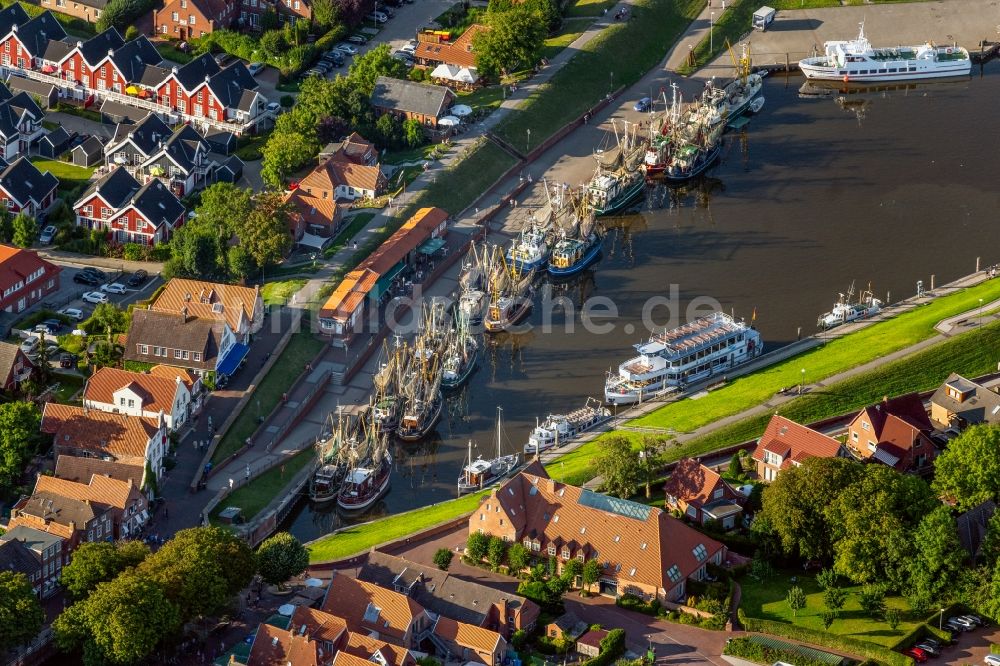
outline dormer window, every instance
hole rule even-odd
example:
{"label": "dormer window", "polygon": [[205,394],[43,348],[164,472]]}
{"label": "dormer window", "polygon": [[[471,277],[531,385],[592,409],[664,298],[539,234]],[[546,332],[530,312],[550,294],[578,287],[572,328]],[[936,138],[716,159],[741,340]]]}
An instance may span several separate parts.
{"label": "dormer window", "polygon": [[561,555],[563,559],[570,559],[570,553],[569,549],[565,548],[561,550]]}

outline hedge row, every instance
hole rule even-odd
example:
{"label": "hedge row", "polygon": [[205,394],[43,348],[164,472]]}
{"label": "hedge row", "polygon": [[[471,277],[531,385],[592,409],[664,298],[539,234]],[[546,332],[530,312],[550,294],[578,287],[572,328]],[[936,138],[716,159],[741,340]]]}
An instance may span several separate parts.
{"label": "hedge row", "polygon": [[776,662],[782,662],[799,666],[829,666],[826,662],[808,657],[797,651],[774,648],[764,645],[744,636],[732,639],[727,642],[723,654],[741,658],[761,664],[772,664]]}
{"label": "hedge row", "polygon": [[838,651],[850,653],[879,662],[888,666],[913,666],[913,660],[909,657],[881,646],[840,635],[813,630],[790,624],[745,616],[741,613],[741,622],[747,631],[779,636],[814,644]]}

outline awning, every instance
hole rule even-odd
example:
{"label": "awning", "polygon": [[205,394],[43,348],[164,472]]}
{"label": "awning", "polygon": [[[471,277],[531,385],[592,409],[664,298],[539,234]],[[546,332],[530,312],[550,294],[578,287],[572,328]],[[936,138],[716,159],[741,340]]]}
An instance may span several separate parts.
{"label": "awning", "polygon": [[299,245],[316,248],[317,249],[322,249],[331,242],[332,238],[328,237],[324,237],[312,234],[304,233],[302,238],[298,242]]}
{"label": "awning", "polygon": [[431,238],[422,244],[418,249],[421,254],[428,255],[432,255],[439,250],[445,245],[445,240],[440,238]]}
{"label": "awning", "polygon": [[872,457],[879,462],[891,467],[895,467],[899,463],[900,458],[894,455],[879,445],[876,449]]}
{"label": "awning", "polygon": [[139,93],[139,89],[135,86],[131,85],[126,88],[126,93],[129,95],[136,95]]}
{"label": "awning", "polygon": [[248,345],[241,343],[236,343],[231,348],[229,352],[217,367],[217,373],[224,375],[231,375],[236,371],[239,366],[240,362],[244,359],[247,354],[249,349]]}

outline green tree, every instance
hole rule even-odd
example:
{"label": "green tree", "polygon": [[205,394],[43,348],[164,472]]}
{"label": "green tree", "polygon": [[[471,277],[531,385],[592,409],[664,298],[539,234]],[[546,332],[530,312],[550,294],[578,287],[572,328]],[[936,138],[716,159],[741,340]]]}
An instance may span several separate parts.
{"label": "green tree", "polygon": [[126,332],[130,321],[127,313],[122,310],[118,305],[110,302],[106,302],[97,304],[91,317],[94,324],[100,327],[107,336],[108,341],[114,341],[114,333]]}
{"label": "green tree", "polygon": [[540,52],[547,30],[546,25],[537,18],[536,14],[521,5],[500,13],[492,13],[488,15],[488,29],[477,34],[473,39],[476,66],[481,74],[492,77],[503,75],[532,66],[538,61]]}
{"label": "green tree", "polygon": [[383,76],[405,80],[408,73],[408,67],[401,61],[392,57],[392,51],[388,43],[382,43],[366,52],[355,57],[349,69],[349,79],[366,97],[370,97],[374,89],[377,78]]}
{"label": "green tree", "polygon": [[569,587],[570,583],[568,578],[557,576],[553,576],[545,584],[550,603],[557,603]]}
{"label": "green tree", "polygon": [[265,582],[272,585],[281,585],[290,578],[298,575],[305,571],[309,563],[309,553],[297,538],[287,532],[280,532],[263,541],[256,554],[257,571]]}
{"label": "green tree", "polygon": [[602,569],[596,559],[590,559],[584,563],[581,575],[582,584],[584,589],[589,592],[591,587],[598,582],[602,573]]}
{"label": "green tree", "polygon": [[965,511],[987,500],[1000,498],[1000,427],[982,424],[970,427],[950,442],[942,454],[936,458],[933,486],[935,494],[953,501],[959,510]]}
{"label": "green tree", "polygon": [[12,222],[13,233],[12,238],[12,243],[17,246],[23,248],[29,248],[34,244],[38,237],[39,231],[37,222],[34,218],[27,214],[22,212],[15,217]]}
{"label": "green tree", "polygon": [[826,513],[834,543],[835,556],[834,569],[857,583],[884,582],[896,589],[904,589],[908,581],[910,561],[914,547],[913,535],[920,520],[938,504],[926,483],[919,477],[901,474],[884,465],[869,465],[860,467],[863,471],[860,479],[842,491],[838,496],[830,498]]}
{"label": "green tree", "polygon": [[743,474],[742,460],[738,452],[731,457],[729,464],[728,471],[729,476],[733,479],[743,479]]}
{"label": "green tree", "polygon": [[762,509],[755,521],[762,519],[775,533],[785,554],[802,558],[828,560],[833,556],[833,547],[827,513],[829,503],[863,474],[859,465],[849,460],[838,458],[816,458],[806,459],[802,464],[785,470],[764,489],[762,497]]}
{"label": "green tree", "polygon": [[838,613],[835,611],[828,610],[823,612],[821,616],[824,627],[824,629],[829,630],[833,623],[838,617]]}
{"label": "green tree", "polygon": [[987,522],[986,532],[978,553],[976,557],[977,563],[982,564],[992,569],[1000,559],[1000,511],[995,511]]}
{"label": "green tree", "polygon": [[14,401],[0,404],[0,493],[8,491],[14,486],[28,460],[35,452],[38,443],[41,415],[37,406],[30,402]]}
{"label": "green tree", "polygon": [[426,140],[422,124],[416,119],[410,118],[402,122],[402,139],[408,148],[414,148],[422,145]]}
{"label": "green tree", "polygon": [[380,144],[389,148],[395,148],[399,147],[402,137],[402,128],[399,120],[394,115],[386,113],[379,117],[376,123],[376,130],[378,134]]}
{"label": "green tree", "polygon": [[487,559],[494,570],[497,570],[503,564],[507,550],[507,543],[497,536],[492,536],[489,541],[487,552]]}
{"label": "green tree", "polygon": [[570,559],[563,564],[562,578],[566,581],[568,585],[573,585],[578,577],[581,577],[585,565],[576,559]]}
{"label": "green tree", "polygon": [[645,495],[647,499],[652,498],[652,484],[660,475],[665,464],[665,451],[666,441],[661,438],[647,435],[643,437],[641,447],[638,453],[638,459],[640,476],[645,488]]}
{"label": "green tree", "polygon": [[798,586],[793,586],[788,591],[786,597],[786,602],[791,610],[793,611],[793,616],[797,616],[797,612],[805,607],[806,603],[806,597],[802,589]]}
{"label": "green tree", "polygon": [[268,58],[274,59],[279,57],[288,50],[288,45],[285,34],[282,30],[269,30],[261,35],[259,39],[260,48],[266,54]]}
{"label": "green tree", "polygon": [[217,230],[220,240],[228,241],[249,216],[253,209],[252,191],[226,182],[217,182],[202,191],[199,205],[195,208],[197,224],[208,229]]}
{"label": "green tree", "polygon": [[237,233],[242,246],[258,267],[270,266],[280,262],[291,246],[291,238],[289,232],[290,209],[288,204],[284,203],[280,194],[275,192],[260,193],[255,199],[253,209],[247,218],[242,221]]}
{"label": "green tree", "polygon": [[884,584],[874,583],[864,585],[859,596],[859,602],[862,609],[869,617],[875,618],[884,616],[886,608],[885,599],[886,589]]}
{"label": "green tree", "polygon": [[932,601],[937,601],[954,588],[963,567],[965,552],[959,539],[956,524],[951,516],[950,509],[943,505],[939,505],[921,519],[913,539],[916,555],[910,559],[910,583],[913,593],[923,596]]}
{"label": "green tree", "polygon": [[479,563],[486,557],[490,542],[490,534],[478,532],[474,532],[467,537],[466,548],[466,555],[472,562]]}
{"label": "green tree", "polygon": [[620,435],[615,435],[606,439],[602,448],[593,461],[596,468],[603,478],[603,486],[606,492],[617,497],[626,498],[633,496],[638,488],[641,473],[637,452],[632,449],[631,441],[627,438]]}
{"label": "green tree", "polygon": [[253,258],[247,250],[242,245],[237,245],[230,248],[227,254],[227,262],[230,276],[241,281],[246,281],[249,277],[257,272],[257,267]]}
{"label": "green tree", "polygon": [[837,573],[831,569],[827,568],[824,568],[819,571],[816,577],[816,582],[821,588],[825,589],[836,585],[838,578]]}
{"label": "green tree", "polygon": [[0,571],[0,654],[11,648],[29,642],[41,629],[44,619],[44,614],[29,580],[24,574],[11,571]]}
{"label": "green tree", "polygon": [[276,130],[268,140],[262,150],[262,164],[261,175],[265,183],[275,189],[282,189],[287,175],[301,167],[314,158],[319,149],[318,143],[309,136],[280,132]]}
{"label": "green tree", "polygon": [[99,542],[89,542],[81,544],[74,552],[71,562],[62,569],[61,583],[75,600],[84,599],[100,583],[110,581],[127,568],[136,566],[148,556],[149,548],[137,540],[117,543]]}
{"label": "green tree", "polygon": [[217,229],[209,227],[207,223],[201,223],[198,217],[177,229],[171,239],[172,257],[169,267],[175,275],[202,279],[211,278],[218,274],[220,267],[220,242]]}
{"label": "green tree", "polygon": [[139,37],[139,32],[135,25],[129,25],[125,31],[124,38],[127,41],[131,41]]}
{"label": "green tree", "polygon": [[328,30],[333,27],[338,20],[339,15],[338,4],[332,0],[314,0],[313,5],[313,21],[323,29]]}
{"label": "green tree", "polygon": [[104,31],[111,27],[115,27],[120,34],[126,32],[128,26],[135,23],[138,18],[152,10],[154,4],[153,0],[110,0],[103,9],[101,15],[96,24],[96,28],[99,33]]}
{"label": "green tree", "polygon": [[169,601],[160,585],[133,571],[123,572],[112,581],[99,584],[87,599],[72,606],[57,617],[53,624],[57,642],[64,649],[84,647],[85,663],[133,664],[147,658],[162,640],[176,634],[181,624],[177,610]]}
{"label": "green tree", "polygon": [[510,547],[507,553],[508,562],[512,571],[517,572],[521,571],[527,567],[530,562],[531,554],[529,550],[520,543],[513,543]]}
{"label": "green tree", "polygon": [[898,608],[888,608],[885,613],[885,620],[892,631],[895,631],[899,626],[901,619],[901,614]]}
{"label": "green tree", "polygon": [[840,611],[846,603],[847,594],[845,590],[839,587],[832,586],[825,589],[823,596],[824,604],[830,611]]}
{"label": "green tree", "polygon": [[440,548],[435,551],[432,562],[441,570],[446,572],[449,568],[454,554],[449,548]]}

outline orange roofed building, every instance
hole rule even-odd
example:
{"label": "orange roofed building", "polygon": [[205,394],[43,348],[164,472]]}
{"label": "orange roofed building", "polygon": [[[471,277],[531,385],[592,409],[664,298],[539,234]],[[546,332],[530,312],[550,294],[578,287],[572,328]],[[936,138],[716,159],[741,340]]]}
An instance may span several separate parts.
{"label": "orange roofed building", "polygon": [[251,287],[181,278],[173,278],[166,283],[162,291],[150,307],[150,310],[175,314],[185,310],[185,316],[212,321],[224,322],[232,330],[238,342],[245,344],[249,342],[249,336],[259,331],[263,324],[264,308],[259,286]]}
{"label": "orange roofed building", "polygon": [[105,367],[100,369],[87,380],[82,401],[85,407],[103,411],[155,418],[162,412],[169,428],[174,431],[186,422],[191,413],[192,399],[187,385],[181,378],[179,373],[172,379],[156,375]]}
{"label": "orange roofed building", "polygon": [[448,213],[439,208],[421,208],[354,270],[345,277],[319,311],[320,332],[333,338],[332,343],[344,347],[355,334],[361,333],[366,303],[372,303],[374,307],[387,296],[395,279],[413,266],[420,246],[429,240],[443,237],[446,232]]}
{"label": "orange roofed building", "polygon": [[764,433],[759,439],[752,457],[757,464],[758,477],[764,481],[773,481],[782,470],[799,465],[805,460],[812,457],[848,457],[847,451],[837,440],[779,415],[773,415]]}
{"label": "orange roofed building", "polygon": [[608,496],[552,480],[538,463],[529,467],[491,492],[469,518],[469,531],[492,534],[510,542],[519,542],[536,555],[554,557],[561,567],[569,559],[597,561],[601,568],[599,593],[616,597],[627,592],[648,600],[673,601],[685,599],[687,579],[699,580],[705,577],[708,563],[722,565],[727,559],[727,547],[677,520],[661,509]]}
{"label": "orange roofed building", "polygon": [[669,509],[677,511],[698,524],[703,524],[711,520],[718,520],[724,529],[734,528],[737,517],[741,514],[744,497],[725,481],[719,474],[691,458],[686,458],[678,461],[665,485],[665,506]]}
{"label": "orange roofed building", "polygon": [[902,472],[919,472],[931,465],[938,452],[930,436],[934,428],[918,394],[911,393],[890,399],[886,398],[880,403],[867,407],[859,413],[849,425],[847,445],[853,455],[862,460],[882,463]]}

